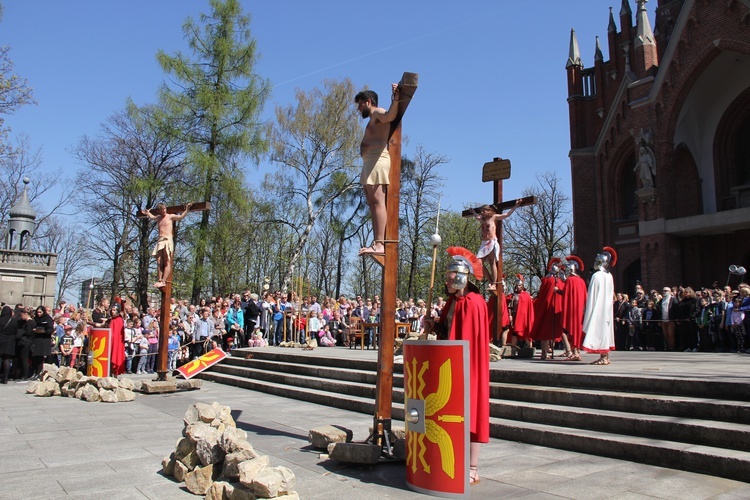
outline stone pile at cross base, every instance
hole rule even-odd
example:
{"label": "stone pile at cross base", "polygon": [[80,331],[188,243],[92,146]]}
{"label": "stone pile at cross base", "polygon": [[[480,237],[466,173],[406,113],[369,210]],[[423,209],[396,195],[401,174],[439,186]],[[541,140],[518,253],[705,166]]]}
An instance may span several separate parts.
{"label": "stone pile at cross base", "polygon": [[165,475],[172,477],[178,482],[184,482],[187,489],[194,494],[202,495],[211,500],[253,500],[257,498],[275,498],[290,500],[300,498],[295,490],[296,477],[289,468],[281,466],[271,467],[269,455],[259,455],[247,439],[247,432],[237,428],[229,407],[215,402],[211,404],[199,403],[191,405],[185,413],[183,435],[176,443],[175,451],[162,460],[162,470]]}
{"label": "stone pile at cross base", "polygon": [[118,379],[114,377],[89,377],[71,367],[58,367],[53,364],[44,364],[39,381],[29,382],[25,393],[43,397],[59,396],[75,398],[90,402],[98,401],[112,403],[133,401],[140,382],[126,378]]}

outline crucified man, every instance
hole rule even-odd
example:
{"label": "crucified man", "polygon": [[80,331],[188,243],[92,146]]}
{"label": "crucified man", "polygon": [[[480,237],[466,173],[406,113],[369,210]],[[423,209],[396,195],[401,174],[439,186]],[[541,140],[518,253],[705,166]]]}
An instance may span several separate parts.
{"label": "crucified man", "polygon": [[500,258],[501,248],[497,238],[496,224],[512,215],[515,210],[522,203],[522,199],[518,199],[515,206],[505,213],[496,213],[493,207],[488,205],[481,207],[478,213],[474,212],[476,219],[481,223],[481,233],[482,241],[479,249],[477,255],[481,260],[491,280],[487,287],[488,290],[496,290],[497,278],[497,263]]}
{"label": "crucified man", "polygon": [[388,139],[390,128],[390,124],[398,115],[398,103],[400,90],[398,84],[393,83],[392,88],[392,101],[388,110],[378,107],[378,96],[373,90],[366,90],[358,93],[355,97],[357,108],[363,118],[369,118],[359,150],[363,160],[363,168],[360,181],[363,186],[367,203],[371,214],[373,228],[374,242],[368,247],[364,247],[359,251],[359,255],[384,255],[385,249],[384,244],[387,215],[386,206],[386,188],[390,182],[389,176],[391,163],[388,151]]}
{"label": "crucified man", "polygon": [[152,214],[148,208],[143,211],[149,219],[156,220],[159,236],[157,243],[152,253],[156,258],[157,264],[157,281],[153,286],[157,288],[162,288],[166,286],[166,280],[171,277],[172,269],[172,263],[174,251],[174,222],[181,220],[187,215],[190,210],[192,203],[188,203],[183,213],[178,215],[167,213],[167,208],[163,203],[159,203],[156,207],[157,215]]}

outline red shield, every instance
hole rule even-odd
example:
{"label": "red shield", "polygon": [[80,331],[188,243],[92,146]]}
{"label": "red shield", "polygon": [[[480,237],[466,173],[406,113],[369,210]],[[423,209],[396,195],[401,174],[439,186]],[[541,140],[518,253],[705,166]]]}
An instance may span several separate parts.
{"label": "red shield", "polygon": [[192,361],[181,366],[177,370],[185,379],[189,379],[194,376],[203,371],[207,368],[217,363],[229,355],[222,350],[223,349],[217,348],[208,352],[202,356]]}
{"label": "red shield", "polygon": [[88,367],[87,375],[95,377],[110,377],[110,357],[111,351],[110,330],[107,328],[92,328],[89,338],[89,351],[91,355],[91,362]]}
{"label": "red shield", "polygon": [[407,462],[406,480],[409,487],[416,491],[440,496],[459,497],[468,496],[469,476],[469,366],[468,357],[469,349],[467,341],[431,341],[417,340],[404,342],[404,383],[406,400],[405,409],[407,416],[406,434]]}

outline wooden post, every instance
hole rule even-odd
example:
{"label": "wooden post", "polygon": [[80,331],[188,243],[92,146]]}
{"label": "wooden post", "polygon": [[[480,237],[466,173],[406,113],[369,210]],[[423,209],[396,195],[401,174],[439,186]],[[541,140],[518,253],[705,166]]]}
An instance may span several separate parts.
{"label": "wooden post", "polygon": [[[167,365],[168,357],[168,349],[170,318],[170,307],[172,288],[172,275],[174,271],[174,266],[172,266],[169,276],[164,276],[165,286],[160,289],[161,294],[160,325],[159,344],[157,358],[157,381],[166,381],[168,369]],[[189,211],[192,212],[210,210],[210,203],[204,202],[192,204]],[[180,214],[184,212],[187,206],[185,205],[174,206],[166,207],[166,212],[172,214]],[[146,218],[148,217],[142,210],[137,213],[137,218]],[[173,235],[177,234],[173,227]]]}
{"label": "wooden post", "polygon": [[395,322],[398,261],[399,213],[401,165],[401,147],[402,133],[401,120],[417,88],[418,82],[418,74],[405,72],[399,84],[400,90],[397,116],[390,125],[388,149],[391,161],[390,180],[386,194],[386,205],[387,219],[385,231],[385,256],[372,256],[383,266],[382,299],[380,314],[380,339],[378,355],[376,391],[376,413],[374,417],[373,436],[375,444],[387,447],[387,434],[390,430],[390,421],[392,414],[392,397],[394,344],[396,336],[396,326]]}
{"label": "wooden post", "polygon": [[[502,310],[502,301],[505,300],[505,292],[502,286],[496,283],[495,298],[495,304],[494,325],[492,325],[493,339],[496,342],[502,338]],[[496,231],[497,239],[500,245],[500,255],[496,263],[496,271],[497,281],[503,281],[503,260],[502,255],[503,241],[502,220],[496,223]],[[494,182],[493,191],[493,204],[497,204],[502,203],[503,193],[503,180],[499,179]]]}

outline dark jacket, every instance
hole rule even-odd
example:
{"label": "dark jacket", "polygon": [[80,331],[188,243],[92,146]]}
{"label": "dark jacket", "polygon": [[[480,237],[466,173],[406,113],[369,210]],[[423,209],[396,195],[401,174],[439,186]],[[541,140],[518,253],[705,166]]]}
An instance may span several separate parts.
{"label": "dark jacket", "polygon": [[51,353],[51,340],[54,333],[54,321],[46,312],[41,315],[37,315],[35,318],[36,325],[33,331],[34,339],[32,346],[32,356],[49,356]]}
{"label": "dark jacket", "polygon": [[16,345],[15,338],[18,331],[18,324],[16,319],[13,315],[12,309],[8,306],[4,306],[0,315],[0,355],[5,356],[14,356],[16,351],[15,346]]}

